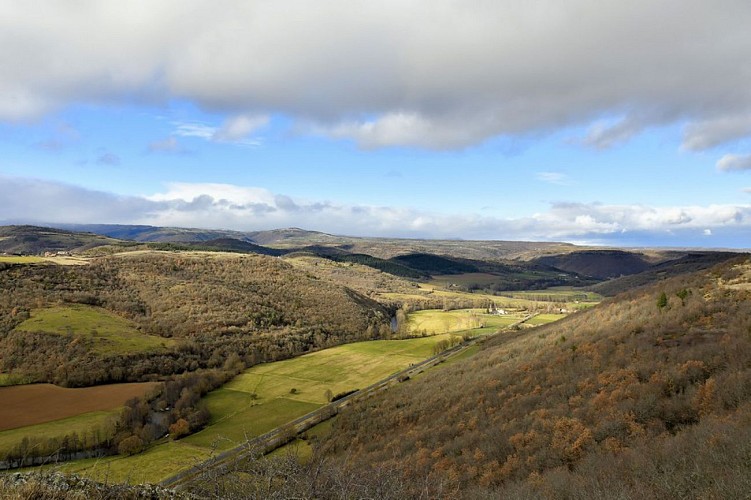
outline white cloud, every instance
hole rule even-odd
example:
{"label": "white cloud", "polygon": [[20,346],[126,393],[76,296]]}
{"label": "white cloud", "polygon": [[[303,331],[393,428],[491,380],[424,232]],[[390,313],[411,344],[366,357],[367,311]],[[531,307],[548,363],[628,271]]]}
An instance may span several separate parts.
{"label": "white cloud", "polygon": [[148,145],[148,151],[155,153],[164,153],[185,154],[191,152],[183,147],[175,136],[170,136],[164,139],[155,141]]}
{"label": "white cloud", "polygon": [[239,115],[226,120],[222,127],[215,131],[212,139],[219,142],[238,142],[245,141],[253,132],[268,124],[269,120],[269,116],[253,116]]}
{"label": "white cloud", "polygon": [[140,197],[125,197],[42,180],[0,177],[0,221],[149,224],[153,225],[253,230],[295,226],[339,234],[370,236],[560,241],[652,245],[704,245],[706,236],[713,235],[712,244],[745,248],[751,231],[751,205],[725,205],[662,207],[635,205],[609,205],[593,203],[555,203],[545,212],[513,218],[492,217],[473,214],[444,215],[403,207],[349,205],[328,201],[297,199],[261,188],[218,184],[172,183],[162,192]]}
{"label": "white cloud", "polygon": [[568,175],[558,172],[539,172],[534,175],[539,180],[548,183],[558,185],[568,185]]}
{"label": "white cloud", "polygon": [[732,171],[751,170],[751,154],[746,155],[726,154],[717,161],[716,166],[719,170],[726,171]]}
{"label": "white cloud", "polygon": [[[673,2],[586,0],[520,2],[513,0],[431,0],[366,2],[347,0],[223,1],[221,9],[209,0],[179,0],[112,2],[43,0],[39,2],[5,2],[0,17],[0,120],[27,120],[74,103],[158,103],[181,98],[229,116],[265,116],[277,112],[332,136],[350,139],[367,148],[397,145],[440,149],[465,147],[493,137],[545,132],[569,125],[593,126],[584,142],[598,148],[617,144],[651,126],[677,123],[686,124],[685,149],[704,149],[749,136],[748,118],[751,114],[751,75],[746,69],[751,56],[751,4],[745,0],[724,0],[721,6],[704,0],[684,0],[678,9]],[[252,118],[234,118],[218,136],[237,137],[253,128]],[[613,127],[598,128],[601,118],[623,118]],[[218,132],[193,129],[194,134]]]}
{"label": "white cloud", "polygon": [[271,119],[267,116],[256,116],[238,115],[228,119],[219,127],[212,126],[201,123],[187,122],[189,123],[175,123],[176,128],[174,134],[178,136],[200,138],[211,142],[228,143],[244,146],[256,146],[260,145],[260,140],[250,137],[254,132],[268,124]]}

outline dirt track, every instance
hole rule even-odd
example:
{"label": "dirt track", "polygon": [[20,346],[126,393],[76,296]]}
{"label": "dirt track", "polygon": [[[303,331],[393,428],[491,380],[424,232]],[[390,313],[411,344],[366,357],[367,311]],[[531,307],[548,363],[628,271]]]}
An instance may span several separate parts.
{"label": "dirt track", "polygon": [[4,387],[0,387],[0,431],[47,422],[88,412],[113,409],[123,405],[128,399],[144,395],[147,391],[157,385],[156,383],[126,383],[71,389],[48,384],[36,384]]}

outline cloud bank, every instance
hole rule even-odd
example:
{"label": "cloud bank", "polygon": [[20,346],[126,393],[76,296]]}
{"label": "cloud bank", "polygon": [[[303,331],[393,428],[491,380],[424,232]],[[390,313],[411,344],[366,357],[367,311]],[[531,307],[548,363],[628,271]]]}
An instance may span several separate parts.
{"label": "cloud bank", "polygon": [[593,2],[589,0],[522,2],[514,0],[386,0],[379,2],[348,0],[223,1],[220,6],[210,0],[136,0],[124,2],[44,0],[39,2],[5,2],[0,9],[0,121],[30,120],[74,103],[100,104],[125,103],[158,104],[181,98],[231,117],[220,130],[192,130],[219,140],[237,141],[263,125],[271,112],[289,116],[303,131],[356,141],[361,147],[412,146],[436,149],[462,148],[495,137],[540,133],[572,125],[591,127],[583,143],[599,149],[617,144],[650,127],[676,123],[685,124],[684,149],[696,151],[726,145],[751,136],[751,34],[751,4],[746,0],[659,2],[647,0]]}
{"label": "cloud bank", "polygon": [[638,205],[613,205],[593,203],[555,203],[545,212],[514,218],[489,217],[472,214],[445,215],[404,207],[348,205],[327,201],[297,199],[261,188],[218,184],[173,183],[167,186],[164,191],[147,196],[121,196],[48,181],[0,176],[0,216],[7,222],[92,223],[149,224],[147,225],[257,230],[296,226],[337,234],[368,236],[554,241],[623,245],[638,245],[732,247],[751,234],[751,205],[723,205],[668,207],[653,207]]}

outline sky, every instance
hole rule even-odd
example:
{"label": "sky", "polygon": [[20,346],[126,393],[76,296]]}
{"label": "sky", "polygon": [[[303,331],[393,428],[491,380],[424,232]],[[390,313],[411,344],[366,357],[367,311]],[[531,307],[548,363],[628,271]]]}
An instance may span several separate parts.
{"label": "sky", "polygon": [[555,241],[595,245],[728,248],[748,249],[751,241],[751,2],[744,0],[566,0],[383,0],[167,1],[38,0],[0,3],[0,223],[105,223],[250,230],[296,227],[342,235],[459,239]]}

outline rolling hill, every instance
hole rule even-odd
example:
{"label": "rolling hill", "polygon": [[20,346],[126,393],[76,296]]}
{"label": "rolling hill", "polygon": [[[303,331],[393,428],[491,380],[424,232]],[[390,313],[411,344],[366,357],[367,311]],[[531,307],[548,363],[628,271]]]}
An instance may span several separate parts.
{"label": "rolling hill", "polygon": [[31,255],[41,254],[46,252],[81,251],[98,246],[113,244],[118,240],[92,233],[71,232],[47,227],[31,226],[0,226],[0,253]]}
{"label": "rolling hill", "polygon": [[566,271],[576,273],[580,275],[603,279],[615,278],[626,275],[638,274],[650,268],[652,264],[643,254],[618,250],[593,250],[589,251],[576,251],[564,254],[545,256],[534,259],[533,262],[557,268]]}
{"label": "rolling hill", "polygon": [[474,357],[400,385],[341,414],[321,448],[327,460],[335,460],[353,478],[384,472],[381,482],[408,496],[484,498],[674,498],[740,498],[749,492],[748,458],[751,454],[751,262],[744,256],[699,273],[676,277],[614,298],[595,308],[549,326],[497,337]]}
{"label": "rolling hill", "polygon": [[[388,329],[390,314],[382,305],[346,287],[318,279],[276,258],[264,256],[219,253],[139,251],[92,259],[89,265],[72,267],[53,265],[8,265],[0,274],[0,288],[6,292],[0,295],[0,372],[17,374],[33,380],[76,386],[127,380],[132,381],[215,366],[235,352],[249,365],[260,361],[287,357],[313,349],[355,340],[376,337],[382,328]],[[116,340],[140,334],[144,339],[133,352],[113,352],[104,345],[105,331],[94,332],[97,324],[108,324],[104,317],[111,313],[123,318],[133,327],[118,327]],[[37,330],[24,321],[56,308],[58,318],[74,315],[77,305],[86,305],[86,316],[93,316],[92,328],[82,331],[57,331],[59,321],[50,314]]]}

